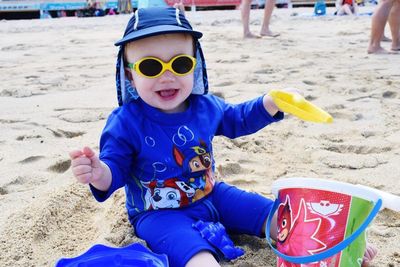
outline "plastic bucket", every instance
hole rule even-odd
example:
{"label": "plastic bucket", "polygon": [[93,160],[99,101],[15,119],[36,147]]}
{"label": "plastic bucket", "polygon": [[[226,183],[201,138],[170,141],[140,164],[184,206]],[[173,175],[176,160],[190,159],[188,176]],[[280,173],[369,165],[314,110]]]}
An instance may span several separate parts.
{"label": "plastic bucket", "polygon": [[268,219],[266,232],[269,233],[273,215],[277,212],[277,226],[276,249],[272,246],[270,236],[266,239],[278,257],[278,267],[293,266],[303,266],[360,267],[366,247],[366,239],[365,230],[381,208],[382,202],[380,194],[368,188],[340,182],[308,178],[290,178],[277,180],[272,186],[272,191],[276,198],[272,211]]}

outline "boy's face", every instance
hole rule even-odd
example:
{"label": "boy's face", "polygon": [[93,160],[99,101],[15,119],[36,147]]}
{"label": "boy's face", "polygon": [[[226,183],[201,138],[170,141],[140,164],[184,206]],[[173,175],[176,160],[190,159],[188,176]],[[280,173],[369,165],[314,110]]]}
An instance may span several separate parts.
{"label": "boy's face", "polygon": [[[192,92],[194,77],[193,72],[183,76],[178,76],[167,70],[160,76],[156,78],[150,78],[142,76],[132,69],[125,69],[131,73],[132,84],[136,89],[141,99],[151,106],[157,108],[166,113],[172,113],[184,111],[186,107],[185,101]],[[152,56],[160,59],[165,62],[178,55],[185,54],[193,56],[193,41],[192,36],[178,33],[176,34],[167,34],[150,37],[138,40],[128,44],[125,50],[125,55],[128,63],[134,63],[142,58]]]}

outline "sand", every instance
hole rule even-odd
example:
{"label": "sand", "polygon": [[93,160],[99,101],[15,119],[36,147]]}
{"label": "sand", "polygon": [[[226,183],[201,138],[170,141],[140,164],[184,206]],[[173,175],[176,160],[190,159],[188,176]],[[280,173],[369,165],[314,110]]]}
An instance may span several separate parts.
{"label": "sand", "polygon": [[[253,135],[233,140],[216,137],[214,150],[219,178],[247,190],[271,197],[271,182],[282,177],[301,177],[322,178],[364,185],[400,195],[399,175],[400,171],[400,55],[367,55],[371,16],[345,17],[310,17],[311,9],[276,9],[272,19],[272,30],[281,33],[281,37],[243,40],[239,10],[221,11],[187,12],[194,27],[204,33],[202,43],[207,62],[211,92],[223,95],[227,101],[235,103],[252,98],[276,88],[295,87],[302,91],[305,97],[332,114],[335,122],[329,125],[303,122],[289,115],[283,122],[270,126]],[[68,154],[70,150],[88,145],[98,150],[99,135],[111,110],[117,106],[114,82],[115,59],[117,51],[112,42],[120,38],[130,15],[96,18],[66,18],[43,20],[0,21],[0,211],[0,266],[53,266],[59,258],[79,255],[97,242],[118,247],[143,240],[136,239],[127,219],[124,206],[124,193],[119,191],[104,203],[97,203],[91,195],[87,187],[76,183],[72,176]],[[385,209],[381,211],[369,228],[369,240],[380,250],[372,266],[400,266],[400,214]],[[263,239],[245,236],[234,236],[235,243],[246,250],[246,255],[223,266],[276,266],[276,258]],[[260,28],[262,10],[251,10],[251,29],[257,33]]]}

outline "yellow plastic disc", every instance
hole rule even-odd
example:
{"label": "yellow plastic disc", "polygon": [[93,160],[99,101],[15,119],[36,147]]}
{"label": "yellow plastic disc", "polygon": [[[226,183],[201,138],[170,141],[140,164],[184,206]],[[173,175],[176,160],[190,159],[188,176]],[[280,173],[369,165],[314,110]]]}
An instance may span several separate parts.
{"label": "yellow plastic disc", "polygon": [[320,123],[332,123],[333,119],[331,115],[315,105],[305,99],[305,98],[298,94],[284,91],[276,90],[271,90],[269,93],[274,102],[281,111],[291,114],[305,121],[308,121]]}

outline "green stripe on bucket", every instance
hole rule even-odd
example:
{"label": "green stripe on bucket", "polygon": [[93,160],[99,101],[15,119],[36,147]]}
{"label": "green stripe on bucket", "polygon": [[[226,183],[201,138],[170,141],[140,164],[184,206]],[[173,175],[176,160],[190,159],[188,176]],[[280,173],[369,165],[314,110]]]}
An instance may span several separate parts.
{"label": "green stripe on bucket", "polygon": [[[353,196],[351,201],[350,212],[347,223],[345,238],[349,236],[359,228],[373,208],[373,202],[368,201],[364,199]],[[364,231],[361,235],[350,244],[347,248],[342,251],[340,262],[340,267],[357,267],[361,266],[362,261],[366,246],[366,235]]]}

